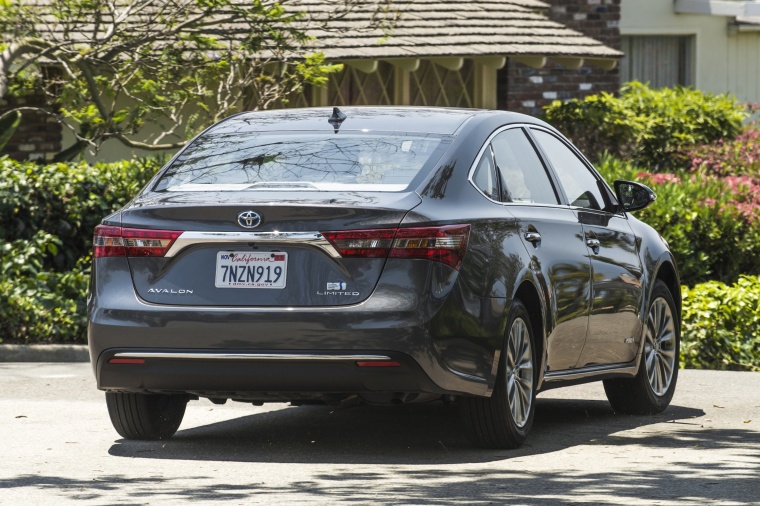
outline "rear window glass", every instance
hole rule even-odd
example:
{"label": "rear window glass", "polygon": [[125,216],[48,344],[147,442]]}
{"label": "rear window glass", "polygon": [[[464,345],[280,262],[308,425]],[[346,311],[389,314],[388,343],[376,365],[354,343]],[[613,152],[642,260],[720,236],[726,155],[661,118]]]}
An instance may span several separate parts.
{"label": "rear window glass", "polygon": [[300,132],[264,132],[260,133],[238,133],[210,134],[195,140],[169,167],[154,187],[155,191],[249,191],[254,190],[383,191],[403,191],[420,171],[425,171],[437,162],[450,142],[449,136],[418,134],[374,134],[359,132],[322,133]]}

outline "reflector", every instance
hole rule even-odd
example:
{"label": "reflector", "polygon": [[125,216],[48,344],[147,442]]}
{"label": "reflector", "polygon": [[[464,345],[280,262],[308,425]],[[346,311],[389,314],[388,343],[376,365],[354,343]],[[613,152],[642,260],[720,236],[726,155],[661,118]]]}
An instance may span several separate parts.
{"label": "reflector", "polygon": [[141,358],[112,358],[108,360],[108,364],[144,364],[146,359]]}
{"label": "reflector", "polygon": [[360,367],[398,367],[402,365],[396,361],[360,361],[355,364]]}

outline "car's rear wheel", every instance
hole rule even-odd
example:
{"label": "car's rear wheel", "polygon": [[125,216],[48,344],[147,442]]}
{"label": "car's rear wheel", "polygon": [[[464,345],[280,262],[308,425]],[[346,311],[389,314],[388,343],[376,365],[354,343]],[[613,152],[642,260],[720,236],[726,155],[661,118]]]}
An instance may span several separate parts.
{"label": "car's rear wheel", "polygon": [[674,394],[678,374],[680,346],[680,320],[672,294],[665,283],[659,280],[655,283],[648,311],[644,339],[644,347],[637,375],[631,379],[612,379],[604,381],[604,388],[609,401],[616,411],[633,414],[651,414],[660,412],[667,408]]}
{"label": "car's rear wheel", "polygon": [[534,335],[527,309],[519,299],[515,299],[511,308],[504,349],[501,355],[496,384],[491,397],[487,398],[466,397],[461,399],[461,415],[469,437],[475,445],[487,448],[517,448],[524,442],[532,426],[535,410],[536,382],[536,350],[534,344]]}
{"label": "car's rear wheel", "polygon": [[137,393],[118,393],[106,392],[106,399],[108,410],[113,426],[120,435],[126,439],[149,440],[163,439],[171,437],[178,429],[182,421],[189,398],[185,395],[145,394]]}

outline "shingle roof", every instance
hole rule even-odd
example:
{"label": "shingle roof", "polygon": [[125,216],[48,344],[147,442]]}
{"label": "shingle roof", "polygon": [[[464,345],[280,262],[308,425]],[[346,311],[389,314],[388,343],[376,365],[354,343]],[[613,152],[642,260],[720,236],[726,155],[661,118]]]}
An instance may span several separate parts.
{"label": "shingle roof", "polygon": [[[548,18],[545,14],[548,4],[535,0],[393,0],[391,10],[399,12],[400,17],[388,36],[380,29],[370,30],[351,30],[370,22],[374,9],[367,3],[360,3],[352,12],[331,25],[345,29],[340,31],[307,30],[317,38],[313,47],[322,51],[330,59],[456,56],[515,55],[532,55],[601,58],[620,58],[622,53]],[[322,0],[300,0],[300,4],[317,20],[332,8],[330,2]]]}
{"label": "shingle roof", "polygon": [[[377,0],[351,0],[352,9],[335,19],[337,0],[293,0],[285,4],[289,11],[304,10],[308,15],[299,27],[315,38],[308,48],[324,52],[328,59],[375,59],[414,58],[530,55],[611,59],[622,57],[622,53],[548,18],[545,14],[548,5],[538,0],[389,0],[390,10],[389,17],[399,16],[388,33],[379,28],[368,29],[378,12]],[[51,16],[50,28],[56,38],[87,42],[97,28],[92,20],[80,20],[65,30],[66,22],[60,23]],[[219,11],[220,23],[205,27],[202,32],[228,39],[247,36],[251,28],[244,23],[222,21],[225,13]],[[161,29],[143,18],[154,10],[143,9],[127,20],[140,29]],[[45,5],[52,0],[28,0],[32,4]],[[130,0],[114,0],[117,6]],[[328,27],[327,31],[320,27],[324,24]]]}

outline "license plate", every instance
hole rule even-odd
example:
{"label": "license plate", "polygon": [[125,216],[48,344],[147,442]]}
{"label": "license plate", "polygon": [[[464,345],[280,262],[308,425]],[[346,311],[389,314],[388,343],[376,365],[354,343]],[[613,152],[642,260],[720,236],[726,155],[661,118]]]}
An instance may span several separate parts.
{"label": "license plate", "polygon": [[286,288],[287,260],[287,253],[277,252],[253,252],[226,251],[217,253],[215,286],[221,288],[248,288],[281,289]]}

